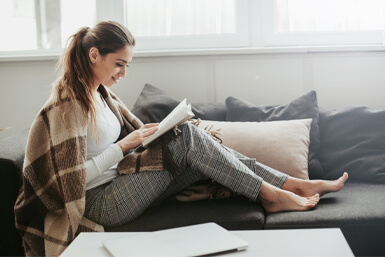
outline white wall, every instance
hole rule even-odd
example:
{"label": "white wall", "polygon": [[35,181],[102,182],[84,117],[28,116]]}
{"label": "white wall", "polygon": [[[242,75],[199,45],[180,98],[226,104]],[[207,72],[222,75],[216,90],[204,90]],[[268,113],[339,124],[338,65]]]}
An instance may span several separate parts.
{"label": "white wall", "polygon": [[[145,55],[135,57],[127,73],[127,77],[112,88],[128,106],[132,107],[144,84],[148,82],[168,92],[169,95],[181,100],[186,97],[191,102],[224,102],[228,96],[235,96],[249,101],[255,104],[284,104],[301,95],[311,90],[317,90],[319,105],[328,108],[332,108],[349,104],[364,105],[375,108],[385,108],[385,52],[366,52],[357,52],[294,53],[215,54],[211,55],[145,57]],[[0,85],[1,89],[0,100],[0,128],[12,126],[9,130],[0,132],[0,138],[10,135],[28,128],[48,96],[51,89],[50,85],[55,79],[55,60],[47,61],[30,61],[0,62]]]}

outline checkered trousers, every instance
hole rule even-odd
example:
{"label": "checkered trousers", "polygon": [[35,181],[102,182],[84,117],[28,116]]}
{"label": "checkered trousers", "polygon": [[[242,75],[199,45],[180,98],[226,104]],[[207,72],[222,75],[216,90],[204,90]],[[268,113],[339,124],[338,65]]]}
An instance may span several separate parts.
{"label": "checkered trousers", "polygon": [[189,123],[180,126],[181,133],[167,142],[167,146],[171,153],[173,159],[179,169],[179,174],[175,182],[166,170],[146,171],[120,176],[111,182],[90,190],[86,191],[86,205],[85,216],[107,228],[119,226],[129,222],[136,218],[152,205],[182,190],[197,181],[208,178],[212,179],[236,193],[243,195],[254,201],[257,199],[263,181],[267,182],[280,188],[287,179],[287,175],[259,163],[252,159],[248,158],[233,150],[221,145],[216,142],[200,128]]}

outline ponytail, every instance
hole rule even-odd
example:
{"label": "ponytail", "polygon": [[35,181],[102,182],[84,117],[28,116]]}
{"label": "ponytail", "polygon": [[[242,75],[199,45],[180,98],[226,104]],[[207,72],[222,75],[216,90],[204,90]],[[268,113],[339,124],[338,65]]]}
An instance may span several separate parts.
{"label": "ponytail", "polygon": [[[90,115],[92,127],[92,132],[96,132],[96,112],[95,99],[93,99],[92,88],[94,78],[91,61],[89,57],[89,52],[92,47],[96,47],[102,56],[115,52],[129,45],[135,46],[135,40],[127,28],[116,22],[109,21],[105,22],[99,22],[92,30],[88,27],[84,27],[80,29],[73,35],[69,38],[69,42],[59,61],[58,66],[61,70],[61,74],[59,78],[55,83],[53,92],[59,104],[65,100],[69,100],[74,108],[76,100],[80,103],[84,116],[84,122],[88,122],[88,115]],[[67,111],[61,111],[62,117],[67,114]],[[66,99],[62,99],[62,95],[65,91]]]}
{"label": "ponytail", "polygon": [[[90,31],[90,27],[83,27],[76,33],[69,38],[69,43],[59,61],[58,66],[62,70],[62,74],[56,84],[56,100],[60,103],[64,100],[69,100],[74,108],[75,104],[75,101],[79,101],[82,108],[85,123],[88,122],[88,113],[91,116],[92,132],[95,132],[96,128],[96,111],[91,90],[91,86],[93,82],[93,75],[88,54],[88,49],[84,49],[82,41]],[[70,116],[71,110],[62,110],[62,118],[68,112]],[[65,92],[67,99],[62,99],[62,93]]]}

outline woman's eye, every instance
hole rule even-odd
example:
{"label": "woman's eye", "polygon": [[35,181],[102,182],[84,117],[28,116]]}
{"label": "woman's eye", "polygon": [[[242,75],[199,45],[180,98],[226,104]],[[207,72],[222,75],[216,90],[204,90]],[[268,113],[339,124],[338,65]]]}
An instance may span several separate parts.
{"label": "woman's eye", "polygon": [[[124,64],[117,63],[116,65],[119,67],[123,67],[124,65]],[[128,69],[130,66],[129,65],[125,65]]]}

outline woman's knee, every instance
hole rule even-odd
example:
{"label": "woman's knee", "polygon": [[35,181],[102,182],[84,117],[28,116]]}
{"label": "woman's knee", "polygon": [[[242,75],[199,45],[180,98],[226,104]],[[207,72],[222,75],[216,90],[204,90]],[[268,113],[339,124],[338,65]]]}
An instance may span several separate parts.
{"label": "woman's knee", "polygon": [[196,131],[198,128],[198,126],[193,124],[190,122],[186,122],[178,126],[179,130],[184,131],[184,130],[191,131]]}
{"label": "woman's knee", "polygon": [[187,138],[187,139],[194,140],[194,138],[203,138],[208,135],[205,134],[202,128],[201,128],[197,125],[193,124],[190,122],[185,122],[187,123],[182,124],[179,129],[183,135],[183,136]]}

